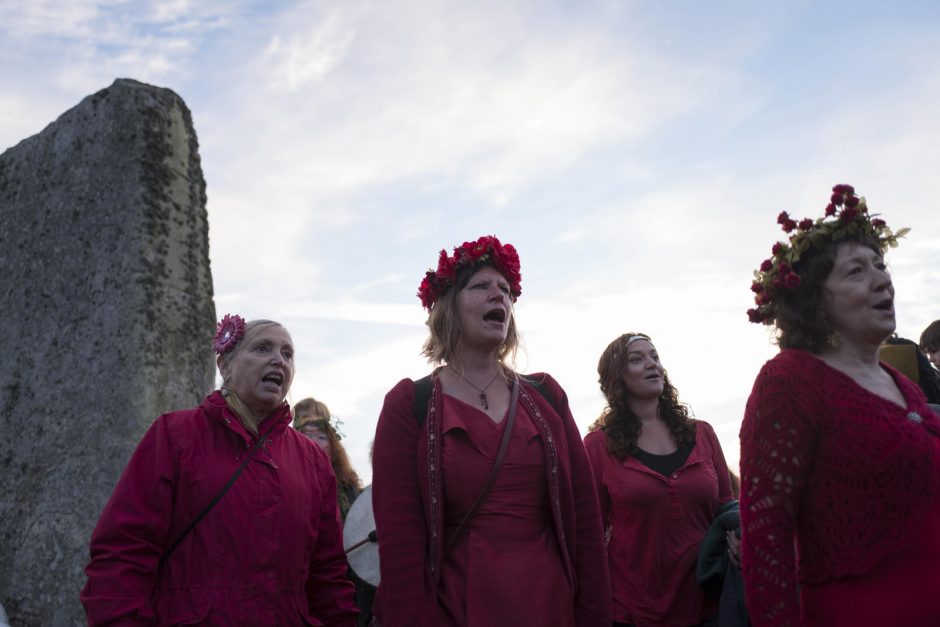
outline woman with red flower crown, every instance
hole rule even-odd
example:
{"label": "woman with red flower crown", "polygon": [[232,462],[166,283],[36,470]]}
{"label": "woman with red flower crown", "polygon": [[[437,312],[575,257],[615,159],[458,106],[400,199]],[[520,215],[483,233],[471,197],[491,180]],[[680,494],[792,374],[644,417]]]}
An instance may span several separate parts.
{"label": "woman with red flower crown", "polygon": [[327,625],[352,627],[357,623],[353,586],[346,577],[347,569],[337,508],[336,481],[325,453],[290,426],[291,411],[284,401],[294,376],[294,348],[288,331],[275,321],[255,320],[247,323],[239,316],[225,316],[218,326],[214,344],[223,384],[198,407],[159,416],[139,444],[98,521],[91,540],[91,561],[86,568],[87,582],[80,596],[90,625],[169,625],[192,624],[231,625]]}
{"label": "woman with red flower crown", "polygon": [[452,256],[441,250],[437,271],[428,271],[417,294],[428,311],[429,336],[423,352],[438,368],[420,381],[402,380],[387,394],[377,427],[374,449],[373,501],[379,544],[381,580],[373,609],[382,627],[557,627],[610,626],[610,595],[599,508],[588,461],[563,390],[548,374],[521,376],[510,367],[518,341],[513,306],[521,291],[518,255],[513,247],[489,236],[456,247]]}
{"label": "woman with red flower crown", "polygon": [[849,185],[836,185],[823,218],[796,223],[784,212],[778,220],[790,238],[776,245],[751,284],[757,306],[747,312],[752,322],[775,324],[780,353],[764,365],[752,388],[741,431],[741,517],[743,533],[743,568],[749,613],[755,625],[869,626],[900,625],[908,627],[940,624],[940,425],[917,384],[878,359],[878,348],[895,329],[894,288],[882,256],[907,230],[892,233],[883,220],[869,217],[865,201]]}

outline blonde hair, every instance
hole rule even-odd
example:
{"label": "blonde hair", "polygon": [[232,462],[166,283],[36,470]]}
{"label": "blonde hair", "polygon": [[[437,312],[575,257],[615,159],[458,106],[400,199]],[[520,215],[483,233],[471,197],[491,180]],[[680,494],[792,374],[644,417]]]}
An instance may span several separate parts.
{"label": "blonde hair", "polygon": [[[456,303],[457,295],[477,272],[484,267],[494,267],[488,263],[482,263],[477,265],[464,267],[458,273],[454,284],[441,295],[431,309],[426,324],[429,330],[429,336],[424,343],[421,354],[427,358],[430,363],[437,365],[453,361],[461,341],[461,336]],[[503,364],[507,363],[514,367],[519,341],[513,308],[510,300],[510,316],[506,339],[497,351],[497,358]]]}

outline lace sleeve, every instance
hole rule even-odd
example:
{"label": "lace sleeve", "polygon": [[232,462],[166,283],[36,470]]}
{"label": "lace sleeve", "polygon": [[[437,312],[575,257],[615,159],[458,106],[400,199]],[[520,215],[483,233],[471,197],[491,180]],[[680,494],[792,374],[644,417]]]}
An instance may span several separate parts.
{"label": "lace sleeve", "polygon": [[799,599],[794,538],[800,504],[810,467],[816,439],[815,418],[818,412],[813,387],[771,361],[764,368],[757,379],[748,402],[741,432],[741,470],[742,474],[741,515],[743,534],[743,568],[748,608],[755,625],[782,626],[797,625],[799,621]]}

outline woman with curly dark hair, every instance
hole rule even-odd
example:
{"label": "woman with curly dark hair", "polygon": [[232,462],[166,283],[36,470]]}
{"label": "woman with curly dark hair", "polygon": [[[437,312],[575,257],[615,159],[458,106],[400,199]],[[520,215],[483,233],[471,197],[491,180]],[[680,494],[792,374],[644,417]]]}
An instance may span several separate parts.
{"label": "woman with curly dark hair", "polygon": [[598,366],[600,388],[608,404],[584,441],[592,465],[608,539],[608,562],[610,567],[614,625],[658,625],[693,626],[717,615],[717,602],[706,597],[696,578],[696,563],[700,545],[720,506],[732,500],[729,470],[712,426],[690,417],[688,408],[678,402],[678,393],[670,383],[651,338],[641,333],[627,333],[614,340],[601,356]]}
{"label": "woman with curly dark hair", "polygon": [[743,532],[743,572],[749,610],[755,625],[781,626],[937,625],[940,608],[936,592],[940,587],[940,420],[930,409],[918,385],[879,359],[879,347],[895,330],[895,290],[883,256],[908,229],[893,232],[881,218],[869,215],[866,200],[857,196],[852,185],[836,184],[822,218],[795,221],[784,211],[777,218],[788,238],[774,244],[751,286],[756,305],[748,313],[751,322],[773,325],[780,352],[763,366],[754,383],[741,428],[741,521]]}

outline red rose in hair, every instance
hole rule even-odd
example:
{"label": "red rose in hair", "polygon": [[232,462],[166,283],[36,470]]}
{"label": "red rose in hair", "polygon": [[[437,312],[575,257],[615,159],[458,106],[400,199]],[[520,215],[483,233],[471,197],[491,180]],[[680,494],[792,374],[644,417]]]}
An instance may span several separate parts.
{"label": "red rose in hair", "polygon": [[850,222],[854,220],[858,217],[859,213],[857,209],[850,207],[846,207],[841,213],[839,217],[840,221],[845,222]]}
{"label": "red rose in hair", "polygon": [[886,222],[884,220],[877,218],[871,220],[871,223],[874,228],[882,228],[886,226]]}
{"label": "red rose in hair", "polygon": [[763,261],[760,267],[760,271],[763,272],[767,272],[771,270],[773,266],[773,264],[772,260],[768,259]]}
{"label": "red rose in hair", "polygon": [[773,245],[772,249],[772,253],[775,257],[776,256],[781,253],[785,249],[785,245],[780,242],[778,242]]}
{"label": "red rose in hair", "polygon": [[454,280],[456,273],[456,261],[447,255],[446,250],[442,249],[439,255],[438,267],[435,273],[438,278],[449,280]]}
{"label": "red rose in hair", "polygon": [[783,277],[783,283],[785,288],[791,290],[797,288],[800,284],[801,280],[798,274],[792,272]]}
{"label": "red rose in hair", "polygon": [[778,224],[783,225],[788,221],[790,220],[788,213],[786,211],[782,211],[778,216],[777,221]]}
{"label": "red rose in hair", "polygon": [[838,206],[843,204],[844,197],[842,193],[832,193],[831,199],[831,203]]}
{"label": "red rose in hair", "polygon": [[519,258],[516,249],[510,244],[502,245],[496,236],[484,236],[473,242],[466,242],[453,249],[453,256],[448,256],[445,249],[440,252],[437,270],[428,271],[419,288],[418,296],[425,308],[430,310],[440,295],[453,285],[458,271],[465,266],[472,266],[485,261],[492,264],[495,269],[504,275],[509,284],[511,297],[514,302],[521,293],[521,278]]}
{"label": "red rose in hair", "polygon": [[763,321],[764,317],[757,309],[752,308],[747,310],[747,314],[750,322],[755,323],[759,323]]}
{"label": "red rose in hair", "polygon": [[859,197],[851,196],[845,199],[845,205],[850,208],[855,208],[859,203]]}
{"label": "red rose in hair", "polygon": [[761,283],[754,281],[751,286],[751,291],[755,293],[760,293],[764,291],[763,285]]}
{"label": "red rose in hair", "polygon": [[814,223],[812,219],[808,218],[799,221],[798,228],[805,231],[811,229]]}
{"label": "red rose in hair", "polygon": [[836,212],[836,208],[834,204],[830,202],[825,209],[825,216],[830,217],[828,216],[833,216]]}

